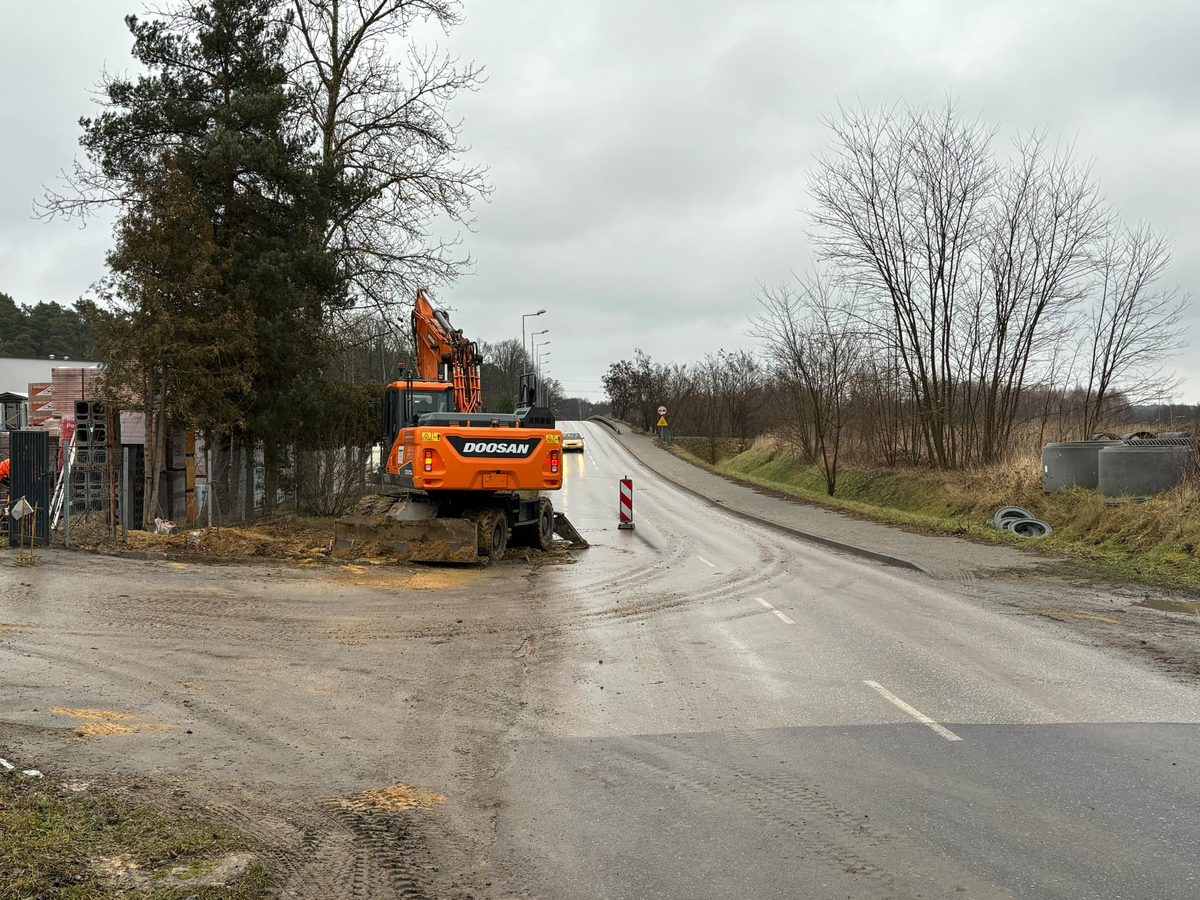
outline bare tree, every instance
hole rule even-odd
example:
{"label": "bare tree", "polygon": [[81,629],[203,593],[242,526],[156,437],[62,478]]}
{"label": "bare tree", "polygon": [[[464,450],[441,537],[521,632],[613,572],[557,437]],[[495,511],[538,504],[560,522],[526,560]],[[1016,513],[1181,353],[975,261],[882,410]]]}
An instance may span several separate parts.
{"label": "bare tree", "polygon": [[812,237],[821,253],[864,297],[883,305],[892,325],[891,333],[914,394],[929,458],[941,468],[956,464],[953,410],[958,382],[956,343],[963,306],[978,282],[977,266],[985,233],[981,210],[992,190],[997,170],[989,148],[995,131],[978,122],[963,122],[952,102],[937,111],[909,107],[873,110],[842,108],[839,117],[825,121],[833,136],[834,150],[819,157],[808,187],[815,202]]}
{"label": "bare tree", "polygon": [[378,382],[389,383],[399,377],[398,364],[411,362],[414,356],[411,335],[407,329],[394,327],[373,309],[349,314],[329,332],[333,346],[326,372],[326,376],[349,382]]}
{"label": "bare tree", "polygon": [[852,298],[839,292],[827,275],[816,273],[801,281],[797,291],[787,286],[762,289],[759,299],[763,311],[753,322],[751,331],[761,338],[784,379],[792,381],[806,394],[811,413],[814,442],[829,496],[835,494],[843,431],[846,424],[852,383],[859,369],[864,342],[855,322],[858,313]]}
{"label": "bare tree", "polygon": [[483,342],[481,348],[484,360],[483,385],[485,411],[510,412],[515,408],[520,390],[521,376],[533,368],[528,355],[519,338],[509,338],[495,343]]}
{"label": "bare tree", "polygon": [[328,200],[324,210],[327,244],[337,255],[357,301],[389,315],[396,303],[413,295],[417,287],[453,280],[469,262],[458,250],[458,240],[434,237],[433,221],[440,216],[467,227],[473,200],[489,191],[483,168],[464,164],[459,124],[448,117],[448,106],[457,94],[478,88],[482,71],[437,50],[425,50],[409,42],[406,59],[398,64],[390,49],[420,24],[433,22],[447,32],[461,21],[460,4],[454,0],[289,0],[293,13],[293,80],[303,99],[305,118],[318,137],[322,184]]}
{"label": "bare tree", "polygon": [[998,459],[1007,447],[1029,377],[1036,366],[1051,359],[1064,330],[1072,330],[1072,316],[1092,267],[1090,250],[1108,229],[1110,212],[1104,206],[1089,167],[1075,162],[1071,147],[1049,147],[1044,133],[1033,134],[1017,143],[1017,161],[998,176],[985,245],[978,305],[970,324],[970,338],[963,342],[979,355],[964,362],[969,386],[979,389],[977,456],[982,463]]}
{"label": "bare tree", "polygon": [[1161,288],[1158,284],[1173,255],[1172,241],[1143,223],[1133,227],[1120,227],[1100,246],[1090,323],[1090,354],[1084,410],[1084,433],[1095,431],[1102,425],[1112,393],[1119,388],[1135,403],[1161,399],[1174,382],[1162,371],[1162,362],[1186,345],[1181,317],[1191,298],[1177,287]]}

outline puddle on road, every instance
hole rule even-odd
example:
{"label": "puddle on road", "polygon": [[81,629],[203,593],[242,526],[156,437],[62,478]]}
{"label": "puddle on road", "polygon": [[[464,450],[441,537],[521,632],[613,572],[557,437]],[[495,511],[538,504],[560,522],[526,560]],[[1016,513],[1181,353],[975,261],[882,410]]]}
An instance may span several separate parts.
{"label": "puddle on road", "polygon": [[445,802],[446,798],[443,794],[401,783],[397,783],[388,787],[364,791],[352,797],[340,801],[340,805],[345,808],[366,811],[396,811],[413,808],[427,810]]}
{"label": "puddle on road", "polygon": [[1133,604],[1135,606],[1163,611],[1176,612],[1200,615],[1200,602],[1180,601],[1156,598],[1139,601]]}

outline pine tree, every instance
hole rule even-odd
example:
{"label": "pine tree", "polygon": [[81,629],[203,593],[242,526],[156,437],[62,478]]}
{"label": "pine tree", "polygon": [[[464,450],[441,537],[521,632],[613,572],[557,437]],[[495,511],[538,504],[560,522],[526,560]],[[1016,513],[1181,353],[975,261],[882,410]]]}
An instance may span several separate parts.
{"label": "pine tree", "polygon": [[302,427],[284,396],[315,380],[325,357],[325,327],[330,311],[345,302],[336,263],[323,246],[321,202],[311,138],[298,127],[297,105],[282,61],[289,27],[273,0],[209,0],[176,4],[165,18],[142,22],[132,15],[126,20],[134,40],[133,55],[148,73],[131,80],[113,78],[105,85],[105,110],[96,118],[82,120],[82,144],[92,165],[78,174],[74,197],[57,199],[58,211],[70,213],[89,203],[143,204],[147,186],[155,184],[165,151],[209,219],[220,293],[250,336],[253,380],[247,385],[231,381],[226,402],[244,413],[227,428],[244,445],[263,439],[270,447],[288,440]]}
{"label": "pine tree", "polygon": [[192,184],[168,155],[163,157],[160,167],[140,178],[139,192],[142,202],[128,208],[116,226],[116,245],[107,258],[113,274],[109,307],[90,309],[106,364],[105,379],[110,393],[126,407],[139,407],[145,413],[146,485],[142,521],[151,522],[157,510],[167,422],[187,422],[210,432],[237,428],[244,423],[245,411],[238,402],[250,396],[256,373],[253,313],[225,291],[210,216]]}

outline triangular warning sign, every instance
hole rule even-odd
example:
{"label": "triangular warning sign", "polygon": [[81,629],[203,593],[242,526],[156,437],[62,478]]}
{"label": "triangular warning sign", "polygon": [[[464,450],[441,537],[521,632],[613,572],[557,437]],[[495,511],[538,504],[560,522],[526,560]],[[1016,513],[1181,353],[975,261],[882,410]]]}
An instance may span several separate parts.
{"label": "triangular warning sign", "polygon": [[660,416],[657,423],[657,427],[667,427],[668,423],[664,416]]}

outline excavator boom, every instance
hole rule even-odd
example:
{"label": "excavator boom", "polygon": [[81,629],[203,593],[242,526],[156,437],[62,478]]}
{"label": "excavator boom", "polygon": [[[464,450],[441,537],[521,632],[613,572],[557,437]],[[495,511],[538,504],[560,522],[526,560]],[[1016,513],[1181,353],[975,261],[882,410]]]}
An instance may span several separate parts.
{"label": "excavator boom", "polygon": [[425,381],[447,381],[453,384],[456,412],[473,413],[480,411],[482,395],[480,371],[483,360],[475,343],[465,338],[461,330],[453,328],[446,313],[433,307],[423,290],[419,289],[412,316],[413,334],[417,357],[416,368],[420,378]]}

